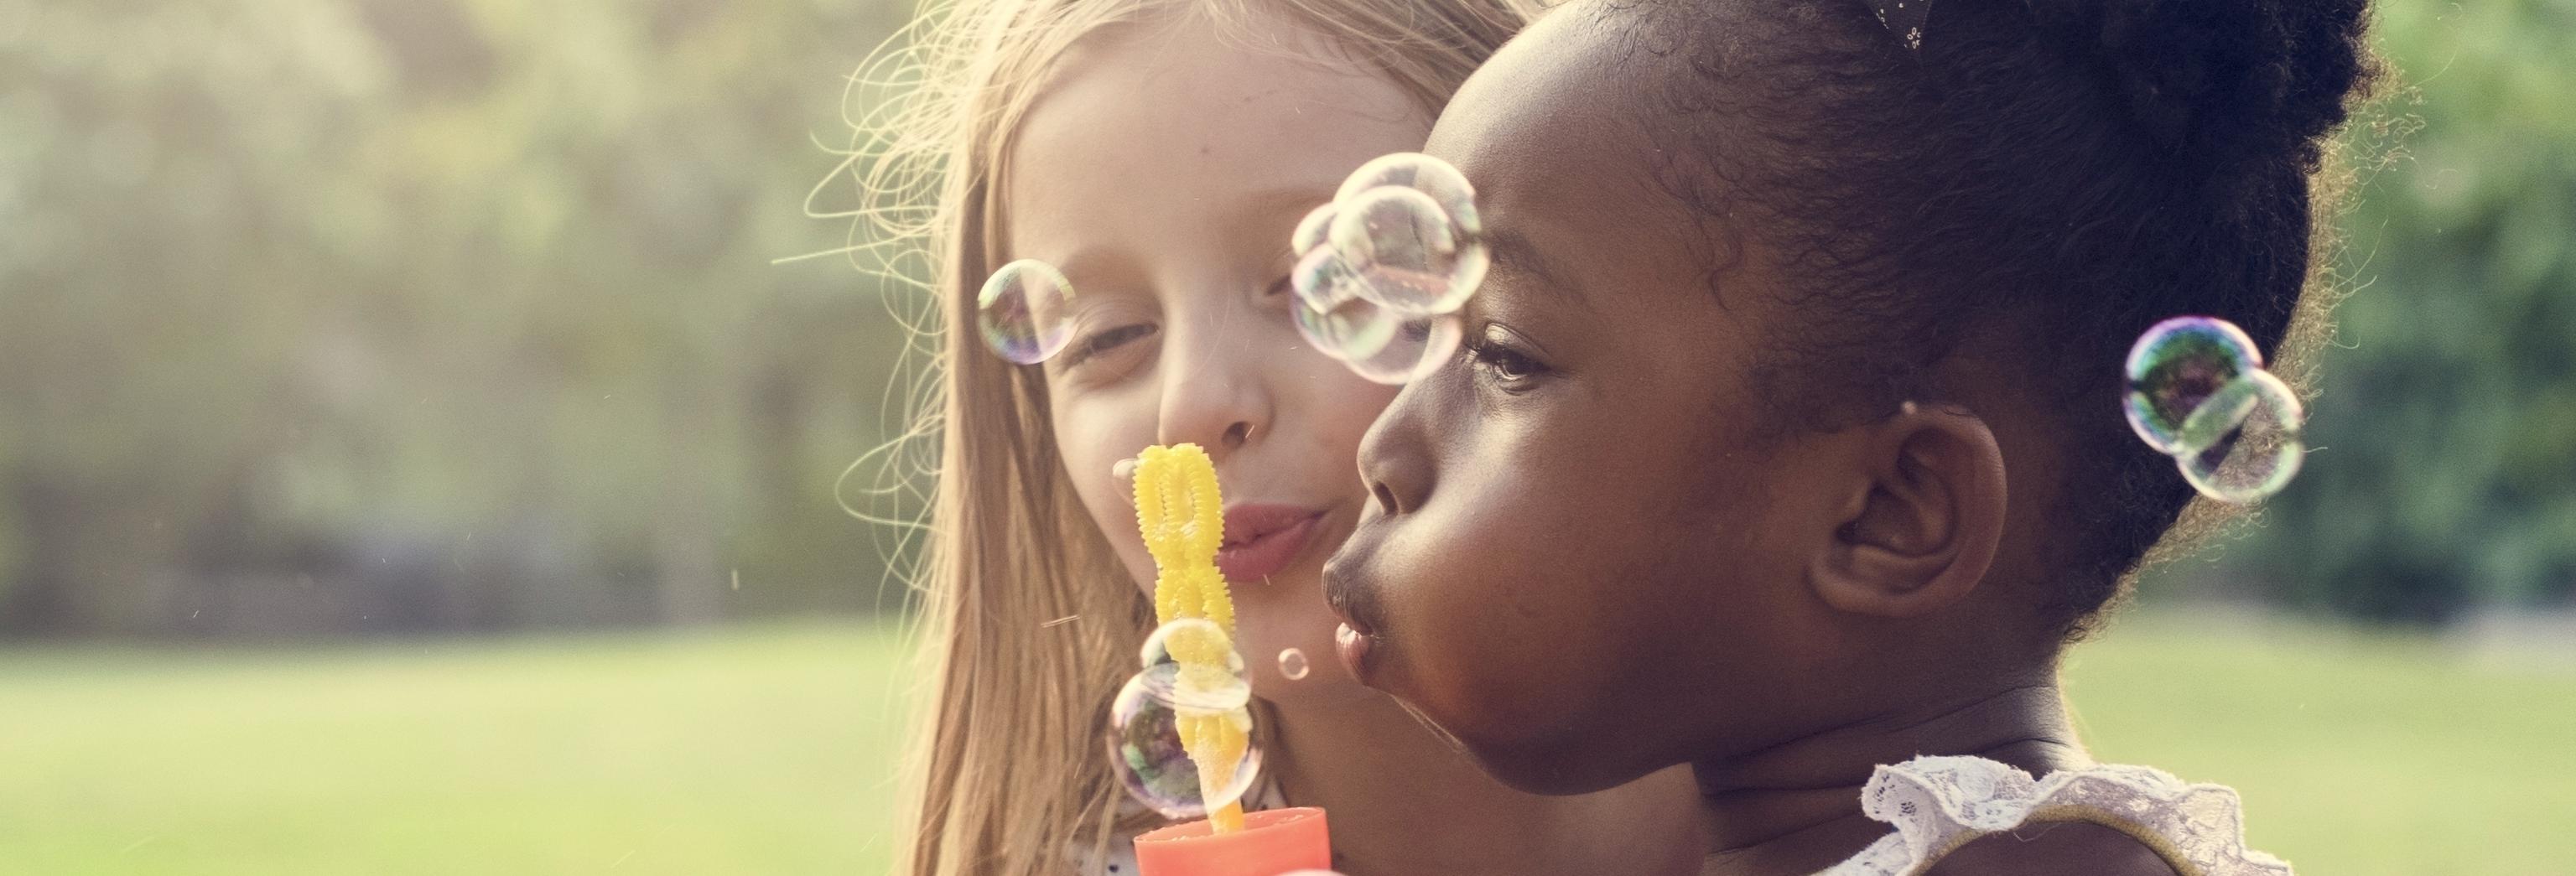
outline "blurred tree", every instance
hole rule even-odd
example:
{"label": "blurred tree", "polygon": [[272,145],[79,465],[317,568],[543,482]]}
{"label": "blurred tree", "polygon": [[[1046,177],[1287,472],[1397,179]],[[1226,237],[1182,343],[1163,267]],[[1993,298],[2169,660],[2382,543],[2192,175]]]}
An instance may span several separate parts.
{"label": "blurred tree", "polygon": [[2391,96],[2352,136],[2362,173],[2358,204],[2343,220],[2349,239],[2341,264],[2352,294],[2340,306],[2338,334],[2323,358],[2309,432],[2313,453],[2302,473],[2221,567],[2258,576],[2277,600],[2373,619],[2435,624],[2474,604],[2564,604],[2576,596],[2576,107],[2566,95],[2576,83],[2576,4],[2562,0],[2501,0],[2484,4],[2379,0],[2378,41],[2401,75]]}
{"label": "blurred tree", "polygon": [[907,12],[890,2],[571,2],[533,5],[463,0],[225,0],[213,3],[0,4],[0,260],[0,627],[24,631],[312,631],[706,620],[729,613],[874,606],[884,558],[864,527],[837,511],[832,491],[840,467],[883,439],[878,393],[899,338],[872,283],[827,261],[773,269],[770,259],[833,245],[838,233],[802,219],[797,204],[830,161],[812,138],[841,136],[841,76]]}

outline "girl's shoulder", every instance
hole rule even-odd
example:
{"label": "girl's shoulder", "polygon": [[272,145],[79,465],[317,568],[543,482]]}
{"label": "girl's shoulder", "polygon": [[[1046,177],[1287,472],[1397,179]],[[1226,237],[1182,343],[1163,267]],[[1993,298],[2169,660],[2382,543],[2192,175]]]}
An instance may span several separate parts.
{"label": "girl's shoulder", "polygon": [[[2009,833],[2035,840],[2040,826],[2079,823],[2125,834],[2181,876],[2290,876],[2291,868],[2278,858],[2245,848],[2240,799],[2233,789],[2217,784],[2192,784],[2150,767],[2109,765],[2057,772],[2038,779],[2015,767],[1978,757],[1927,756],[1877,769],[1862,793],[1866,815],[1895,827],[1895,832],[1833,869],[1825,876],[1915,876],[1981,836]],[[2057,840],[2084,843],[2096,830],[2074,830]]]}

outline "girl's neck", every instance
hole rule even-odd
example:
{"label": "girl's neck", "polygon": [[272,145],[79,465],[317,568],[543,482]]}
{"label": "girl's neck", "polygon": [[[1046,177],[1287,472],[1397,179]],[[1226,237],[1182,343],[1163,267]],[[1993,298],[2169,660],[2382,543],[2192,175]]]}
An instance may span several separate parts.
{"label": "girl's neck", "polygon": [[1554,798],[1514,791],[1488,777],[1467,757],[1386,696],[1373,693],[1329,703],[1300,703],[1296,714],[1280,713],[1269,742],[1280,755],[1275,776],[1293,805],[1324,807],[1330,815],[1337,870],[1356,876],[1436,876],[1440,874],[1691,873],[1702,847],[1685,775],[1677,768],[1612,791]]}
{"label": "girl's neck", "polygon": [[1877,765],[1899,763],[1919,755],[1973,755],[1995,760],[2038,775],[2091,766],[2067,719],[2061,692],[2050,677],[1837,727],[1756,752],[1699,762],[1693,766],[1701,791],[1710,850],[1701,872],[1707,876],[1815,873],[1844,860],[1891,830],[1860,813],[1862,790]]}

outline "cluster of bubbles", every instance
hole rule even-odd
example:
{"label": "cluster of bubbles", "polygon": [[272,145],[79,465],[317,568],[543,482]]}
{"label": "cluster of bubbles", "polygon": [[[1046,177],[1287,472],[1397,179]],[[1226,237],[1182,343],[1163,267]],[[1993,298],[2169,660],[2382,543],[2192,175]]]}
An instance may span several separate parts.
{"label": "cluster of bubbles", "polygon": [[[1108,737],[1110,759],[1123,787],[1138,801],[1169,819],[1202,818],[1212,810],[1239,800],[1251,787],[1260,767],[1261,751],[1258,738],[1247,744],[1229,779],[1221,787],[1203,787],[1199,771],[1183,746],[1182,717],[1221,717],[1249,734],[1253,726],[1248,707],[1252,691],[1241,659],[1221,627],[1206,619],[1179,619],[1158,627],[1140,650],[1141,671],[1128,680],[1112,701]],[[1173,657],[1168,644],[1177,636],[1213,637],[1224,644],[1230,663],[1222,669],[1186,667]]]}
{"label": "cluster of bubbles", "polygon": [[[1310,213],[1294,231],[1290,246],[1299,257],[1290,279],[1298,300],[1293,309],[1296,328],[1313,345],[1372,381],[1400,385],[1433,371],[1453,354],[1464,336],[1457,312],[1480,284],[1490,264],[1471,187],[1462,174],[1444,161],[1417,153],[1398,153],[1375,159],[1351,174],[1331,201]],[[988,347],[1007,361],[1024,365],[1042,363],[1063,351],[1072,339],[1068,311],[1077,293],[1059,269],[1034,258],[1004,264],[978,293],[978,328]]]}
{"label": "cluster of bubbles", "polygon": [[2171,318],[2152,326],[2133,347],[2126,362],[2125,414],[2133,429],[2151,448],[2175,458],[2182,474],[2201,494],[2230,503],[2253,503],[2278,493],[2298,472],[2306,449],[2301,438],[2305,409],[2290,386],[2265,369],[2261,353],[2241,329],[2226,321],[2201,315]]}
{"label": "cluster of bubbles", "polygon": [[1331,201],[1308,214],[1292,233],[1291,247],[1299,257],[1290,279],[1298,300],[1293,307],[1297,329],[1317,349],[1348,364],[1358,375],[1383,384],[1402,384],[1426,375],[1450,358],[1464,337],[1457,313],[1482,281],[1490,263],[1471,186],[1456,168],[1436,158],[1416,153],[1396,153],[1373,160],[1352,173]]}
{"label": "cluster of bubbles", "polygon": [[1067,312],[1076,292],[1064,274],[1052,265],[1036,259],[1022,259],[1005,264],[989,278],[978,294],[978,327],[988,347],[1007,361],[1024,365],[1041,363],[1062,351],[1072,338]]}

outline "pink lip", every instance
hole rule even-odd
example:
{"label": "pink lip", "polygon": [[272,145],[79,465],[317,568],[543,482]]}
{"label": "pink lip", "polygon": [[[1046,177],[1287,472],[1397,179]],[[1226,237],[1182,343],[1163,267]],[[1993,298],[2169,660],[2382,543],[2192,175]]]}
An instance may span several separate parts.
{"label": "pink lip", "polygon": [[1216,563],[1220,572],[1227,580],[1237,582],[1257,582],[1279,572],[1300,556],[1311,541],[1323,514],[1321,510],[1283,505],[1247,504],[1228,509],[1225,515],[1226,544],[1217,553]]}
{"label": "pink lip", "polygon": [[1335,634],[1335,654],[1354,679],[1361,679],[1365,684],[1367,656],[1373,642],[1371,636],[1359,632],[1348,622],[1337,626]]}

